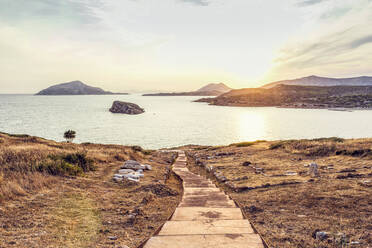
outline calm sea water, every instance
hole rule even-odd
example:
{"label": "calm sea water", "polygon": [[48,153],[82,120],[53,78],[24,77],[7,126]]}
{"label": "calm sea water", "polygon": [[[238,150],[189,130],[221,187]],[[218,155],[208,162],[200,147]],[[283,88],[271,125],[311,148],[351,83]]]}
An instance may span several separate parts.
{"label": "calm sea water", "polygon": [[[348,138],[372,137],[372,111],[364,110],[349,112],[322,110],[267,108],[232,107],[210,106],[204,103],[192,103],[200,97],[143,97],[139,95],[93,96],[43,96],[21,95],[0,95],[0,131],[11,133],[26,134],[62,141],[64,131],[71,128],[77,132],[76,142],[90,142],[110,144],[139,145],[145,148],[159,148],[176,146],[188,144],[215,145],[221,145],[244,141],[310,138],[338,136]],[[112,114],[108,110],[114,100],[128,101],[138,104],[145,109],[146,113],[134,116],[117,114]]]}

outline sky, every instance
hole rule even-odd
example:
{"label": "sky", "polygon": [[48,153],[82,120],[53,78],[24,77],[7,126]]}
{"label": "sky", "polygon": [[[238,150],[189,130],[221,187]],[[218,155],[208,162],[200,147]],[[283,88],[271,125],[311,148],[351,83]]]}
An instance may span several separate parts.
{"label": "sky", "polygon": [[332,77],[349,77],[365,75],[372,75],[372,0],[174,0],[0,0],[0,93],[34,93],[53,84],[77,80],[112,91],[121,92],[187,91],[197,89],[206,84],[223,82],[234,88],[257,87],[269,82],[313,75]]}

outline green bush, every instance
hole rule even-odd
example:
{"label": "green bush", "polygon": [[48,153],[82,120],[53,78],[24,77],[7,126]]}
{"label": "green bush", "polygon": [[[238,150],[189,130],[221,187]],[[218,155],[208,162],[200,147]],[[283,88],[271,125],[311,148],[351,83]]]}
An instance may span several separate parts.
{"label": "green bush", "polygon": [[68,175],[75,176],[80,175],[84,172],[83,171],[79,166],[67,163],[67,162],[60,160],[56,160],[58,161],[50,160],[52,161],[43,162],[38,165],[38,171],[47,173],[52,175],[59,176],[63,176]]}
{"label": "green bush", "polygon": [[95,167],[92,160],[88,158],[85,153],[80,153],[78,152],[73,154],[69,154],[49,155],[47,160],[40,163],[36,166],[36,170],[47,173],[53,175],[58,175],[62,176],[67,175],[75,176],[83,174],[85,172],[94,171]]}

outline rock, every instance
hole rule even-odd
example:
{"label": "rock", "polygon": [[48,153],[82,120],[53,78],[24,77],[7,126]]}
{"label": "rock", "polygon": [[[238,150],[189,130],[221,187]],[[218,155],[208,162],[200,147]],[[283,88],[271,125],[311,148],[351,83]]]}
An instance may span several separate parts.
{"label": "rock", "polygon": [[123,178],[121,177],[115,177],[114,175],[113,179],[115,182],[119,182],[123,181]]}
{"label": "rock", "polygon": [[245,163],[244,161],[242,165],[245,166],[250,166],[252,163],[249,161],[245,161]]}
{"label": "rock", "polygon": [[111,240],[117,240],[117,237],[115,236],[109,236],[108,239]]}
{"label": "rock", "polygon": [[255,206],[256,205],[250,205],[252,206],[248,206],[244,207],[244,210],[250,213],[254,213],[263,212],[264,210],[260,208]]}
{"label": "rock", "polygon": [[126,174],[132,173],[136,172],[132,169],[121,169],[117,172],[120,174]]}
{"label": "rock", "polygon": [[316,163],[312,163],[310,164],[309,165],[309,175],[312,177],[319,177],[318,165]]}
{"label": "rock", "polygon": [[328,238],[329,238],[329,236],[327,232],[321,231],[317,231],[315,234],[315,239],[322,241]]}
{"label": "rock", "polygon": [[114,101],[112,106],[109,110],[110,112],[115,113],[119,113],[133,115],[141,114],[145,112],[144,109],[143,109],[136,104],[127,102],[118,101]]}
{"label": "rock", "polygon": [[345,234],[340,232],[341,233],[337,233],[334,238],[334,241],[338,248],[339,247],[345,247],[349,242],[349,240]]}
{"label": "rock", "polygon": [[262,168],[256,167],[255,169],[255,173],[258,174],[265,172],[264,171],[264,169]]}
{"label": "rock", "polygon": [[125,178],[128,180],[134,182],[139,182],[139,179],[129,178]]}
{"label": "rock", "polygon": [[123,164],[125,165],[121,166],[121,169],[127,169],[140,170],[140,169],[144,170],[145,168],[146,167],[142,165],[138,162],[133,160],[128,160]]}
{"label": "rock", "polygon": [[286,174],[284,175],[289,176],[294,176],[299,174],[297,172],[289,171],[288,171],[284,173]]}
{"label": "rock", "polygon": [[148,164],[143,165],[145,166],[145,170],[152,170],[152,166]]}

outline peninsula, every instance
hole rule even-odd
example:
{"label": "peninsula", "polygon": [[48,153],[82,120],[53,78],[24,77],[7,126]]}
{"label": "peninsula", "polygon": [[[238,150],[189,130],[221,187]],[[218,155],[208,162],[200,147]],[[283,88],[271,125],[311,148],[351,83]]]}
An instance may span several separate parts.
{"label": "peninsula", "polygon": [[114,93],[109,91],[105,91],[102,89],[97,87],[93,87],[83,83],[84,82],[78,81],[74,81],[70,82],[54,85],[42,90],[36,94],[34,95],[112,95],[116,94],[125,95],[129,93]]}
{"label": "peninsula", "polygon": [[228,106],[264,107],[276,107],[299,108],[372,108],[372,81],[370,86],[365,82],[365,86],[340,85],[332,86],[312,86],[284,84],[270,84],[260,88],[250,88],[234,90],[213,98],[204,98],[196,100],[196,102],[206,102],[211,105]]}

